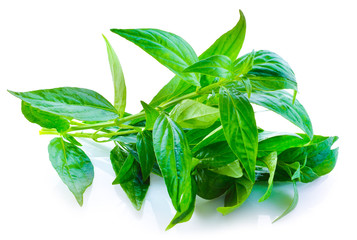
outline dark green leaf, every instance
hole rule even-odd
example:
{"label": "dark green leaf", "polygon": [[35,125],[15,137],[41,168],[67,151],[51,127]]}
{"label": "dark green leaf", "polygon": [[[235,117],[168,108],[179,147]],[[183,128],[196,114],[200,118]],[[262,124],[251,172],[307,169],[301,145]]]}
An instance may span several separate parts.
{"label": "dark green leaf", "polygon": [[58,115],[43,111],[37,108],[32,107],[31,105],[23,101],[22,102],[22,106],[21,108],[22,112],[26,119],[32,123],[35,123],[45,128],[54,128],[60,133],[62,133],[68,130],[70,126],[69,120],[67,118]]}
{"label": "dark green leaf", "polygon": [[199,73],[204,74],[210,76],[223,78],[228,79],[232,79],[234,78],[233,69],[233,64],[230,58],[224,55],[214,55],[202,60],[201,60],[186,68],[183,72],[192,73]]}
{"label": "dark green leaf", "polygon": [[[124,191],[132,203],[134,207],[138,210],[140,210],[150,184],[150,180],[149,178],[145,181],[143,181],[142,177],[139,171],[137,173],[134,179],[125,183],[121,184],[121,186]],[[112,166],[116,175],[118,175],[126,160],[128,156],[128,153],[124,151],[117,146],[111,151],[110,156]]]}
{"label": "dark green leaf", "polygon": [[88,89],[69,87],[61,87],[63,88],[58,88],[24,92],[18,92],[8,91],[13,95],[28,103],[33,107],[43,111],[62,116],[73,118],[84,121],[105,121],[114,119],[118,117],[116,109],[101,95],[93,91]]}
{"label": "dark green leaf", "polygon": [[235,154],[234,154],[226,141],[222,142],[219,142],[214,144],[208,145],[196,151],[194,157],[199,159],[200,161],[200,167],[209,168],[217,168],[225,166],[230,163],[234,162],[237,158]]}
{"label": "dark green leaf", "polygon": [[136,145],[138,153],[139,159],[139,161],[141,168],[143,178],[144,182],[149,176],[153,168],[153,167],[155,160],[155,152],[154,152],[152,136],[151,132],[145,130],[143,131],[138,133],[137,136],[137,141]]}
{"label": "dark green leaf", "polygon": [[210,46],[204,53],[203,52],[199,58],[200,59],[204,59],[211,56],[216,55],[224,55],[228,56],[233,62],[236,59],[242,47],[244,41],[246,30],[246,23],[245,18],[242,11],[240,9],[240,17],[239,21],[234,28],[224,34],[214,42],[212,46]]}
{"label": "dark green leaf", "polygon": [[247,172],[250,179],[254,183],[255,175],[255,168],[258,146],[258,133],[253,109],[247,98],[241,93],[234,88],[234,84],[229,87],[221,87],[220,90],[219,107],[221,120],[225,136],[230,147],[240,161],[242,165]]}
{"label": "dark green leaf", "polygon": [[133,155],[129,153],[125,161],[121,167],[120,170],[112,184],[114,185],[117,184],[122,184],[134,179],[138,171],[137,166],[135,163],[135,159]]}
{"label": "dark green leaf", "polygon": [[226,215],[232,212],[243,204],[249,196],[253,187],[254,183],[251,182],[247,177],[243,176],[243,177],[236,179],[234,183],[229,189],[226,194],[224,205],[224,207],[220,207],[216,210],[224,215]]}
{"label": "dark green leaf", "polygon": [[199,143],[201,141],[216,128],[221,125],[219,121],[217,121],[211,126],[207,128],[203,129],[191,129],[186,132],[186,136],[190,145],[195,145]]}
{"label": "dark green leaf", "polygon": [[117,111],[119,115],[119,117],[123,117],[125,111],[126,101],[126,88],[124,76],[122,68],[119,60],[114,50],[105,36],[103,34],[103,37],[105,40],[107,48],[109,64],[110,66],[112,77],[114,85],[114,106]]}
{"label": "dark green leaf", "polygon": [[194,176],[197,186],[197,195],[205,199],[213,199],[218,197],[225,193],[229,187],[233,184],[234,180],[234,178],[233,178],[215,173],[207,169],[205,169],[199,168]]}
{"label": "dark green leaf", "polygon": [[156,120],[153,131],[153,140],[155,153],[157,161],[166,184],[169,195],[176,210],[180,212],[181,211],[180,206],[181,198],[190,180],[191,163],[192,159],[190,149],[187,140],[183,131],[172,119],[163,113]]}
{"label": "dark green leaf", "polygon": [[62,180],[67,186],[74,195],[78,203],[82,206],[83,204],[83,194],[87,188],[91,185],[94,177],[94,169],[92,164],[90,160],[84,152],[79,148],[73,144],[65,141],[61,138],[53,138],[48,146],[49,158],[53,166]]}
{"label": "dark green leaf", "polygon": [[305,132],[312,140],[313,132],[311,122],[309,117],[304,107],[296,100],[293,105],[293,96],[283,90],[277,90],[279,91],[267,92],[253,92],[249,100],[251,102],[266,108],[280,115],[288,120]]}
{"label": "dark green leaf", "polygon": [[183,128],[206,128],[210,126],[215,123],[219,116],[219,111],[217,108],[211,107],[196,101],[187,99],[181,102],[181,103],[176,105],[175,108],[171,111],[170,116],[173,120]]}
{"label": "dark green leaf", "polygon": [[176,213],[174,217],[170,223],[167,227],[166,230],[168,230],[175,226],[176,224],[186,222],[190,220],[194,211],[196,195],[197,189],[195,181],[191,178],[190,185],[188,186],[183,194],[182,200],[180,204],[181,206],[181,211]]}
{"label": "dark green leaf", "polygon": [[181,78],[192,85],[199,86],[199,75],[191,73],[184,73],[181,71],[199,60],[198,59],[196,54],[190,45],[182,38],[174,34],[164,31],[156,29],[111,29],[111,31],[121,36],[137,45]]}
{"label": "dark green leaf", "polygon": [[215,129],[204,137],[201,141],[196,144],[192,150],[193,153],[195,153],[202,148],[209,145],[217,142],[224,141],[226,140],[224,134],[222,126],[219,126],[219,127]]}
{"label": "dark green leaf", "polygon": [[142,101],[141,100],[141,104],[144,109],[145,113],[146,120],[146,124],[145,128],[148,130],[152,130],[155,122],[158,116],[159,116],[159,112],[156,109]]}

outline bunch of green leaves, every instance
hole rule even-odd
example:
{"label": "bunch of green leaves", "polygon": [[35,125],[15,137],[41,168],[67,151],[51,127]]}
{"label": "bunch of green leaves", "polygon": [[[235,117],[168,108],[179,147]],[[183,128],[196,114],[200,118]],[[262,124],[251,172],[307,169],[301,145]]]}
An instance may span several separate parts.
{"label": "bunch of green leaves", "polygon": [[[125,113],[126,101],[126,88],[123,71],[118,58],[109,41],[105,38],[115,95],[113,105],[97,92],[88,89],[69,87],[23,92],[8,91],[22,100],[22,113],[31,122],[44,127],[39,133],[58,135],[50,143],[48,148],[50,161],[60,177],[74,195],[79,204],[83,205],[83,193],[93,181],[94,169],[90,159],[81,148],[77,138],[90,138],[97,142],[113,142],[115,146],[109,155],[115,175],[112,184],[120,184],[136,209],[140,210],[149,187],[151,173],[161,176],[165,183],[174,208],[177,212],[167,228],[190,219],[194,211],[196,198],[213,199],[225,194],[224,205],[216,210],[225,215],[240,207],[249,196],[256,182],[267,182],[267,191],[258,201],[269,199],[275,181],[291,182],[294,187],[294,199],[282,217],[295,207],[298,197],[296,182],[310,182],[330,172],[336,164],[338,149],[331,149],[337,137],[314,136],[310,119],[305,109],[296,98],[297,85],[294,73],[286,61],[275,53],[265,50],[254,51],[238,57],[245,37],[246,23],[244,15],[240,11],[240,19],[232,29],[221,36],[199,57],[185,40],[172,33],[156,29],[110,29],[115,33],[138,46],[175,74],[172,78],[149,103],[141,102],[143,110],[136,114]],[[303,133],[270,132],[257,127],[253,105],[259,105],[283,117],[301,129]]]}

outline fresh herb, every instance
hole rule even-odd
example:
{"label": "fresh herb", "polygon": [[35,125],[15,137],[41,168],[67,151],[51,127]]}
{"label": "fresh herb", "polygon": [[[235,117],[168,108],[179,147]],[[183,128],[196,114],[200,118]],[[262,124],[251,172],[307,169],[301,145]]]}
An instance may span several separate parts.
{"label": "fresh herb", "polygon": [[[143,110],[135,114],[126,113],[126,88],[123,71],[116,53],[104,36],[114,85],[114,98],[113,105],[97,92],[88,89],[69,87],[22,92],[8,92],[22,100],[22,113],[29,121],[42,127],[40,134],[58,135],[50,142],[48,149],[50,161],[60,177],[74,195],[79,204],[83,205],[83,193],[93,180],[94,170],[91,161],[81,148],[78,138],[88,138],[98,142],[113,141],[115,146],[109,155],[115,176],[112,184],[120,184],[136,209],[140,210],[150,184],[150,174],[155,173],[163,178],[173,205],[177,212],[167,229],[190,219],[194,211],[196,196],[206,199],[213,199],[225,194],[224,205],[216,210],[225,215],[240,207],[249,196],[256,182],[267,182],[267,190],[259,201],[264,201],[270,197],[275,181],[291,182],[294,188],[294,197],[292,203],[278,219],[292,211],[298,202],[297,182],[310,182],[330,172],[336,164],[338,149],[332,149],[332,145],[339,138],[314,135],[310,119],[305,109],[296,98],[297,84],[294,73],[286,61],[276,54],[266,50],[253,51],[238,58],[245,37],[246,25],[244,14],[240,12],[239,22],[230,30],[217,39],[200,57],[185,40],[175,34],[156,29],[111,29],[112,32],[134,43],[176,75],[163,87],[150,103],[141,102]],[[261,106],[280,115],[301,129],[305,133],[270,132],[257,126],[253,104]]]}

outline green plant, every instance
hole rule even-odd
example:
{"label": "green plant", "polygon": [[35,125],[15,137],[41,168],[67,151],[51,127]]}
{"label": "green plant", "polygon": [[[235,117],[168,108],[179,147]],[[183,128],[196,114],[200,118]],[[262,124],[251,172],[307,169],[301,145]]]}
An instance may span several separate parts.
{"label": "green plant", "polygon": [[[140,209],[150,184],[150,174],[153,173],[163,177],[173,205],[177,212],[167,229],[190,219],[194,210],[196,196],[211,200],[225,193],[225,204],[216,210],[225,215],[237,208],[249,197],[255,182],[268,182],[268,187],[260,202],[268,199],[272,191],[274,181],[291,182],[294,187],[294,199],[282,216],[292,210],[297,203],[298,197],[296,182],[308,183],[330,172],[336,164],[338,149],[330,149],[338,138],[314,135],[309,117],[304,108],[296,99],[297,87],[295,76],[288,63],[275,53],[266,50],[254,51],[237,58],[245,37],[246,25],[244,15],[240,11],[240,19],[236,26],[216,40],[205,52],[198,56],[187,42],[177,35],[157,29],[112,29],[111,31],[134,43],[176,74],[149,103],[141,102],[144,111],[134,114],[125,113],[126,99],[126,89],[123,72],[117,56],[107,39],[105,38],[115,94],[114,106],[97,92],[81,88],[67,87],[26,92],[9,92],[22,100],[22,113],[31,122],[43,127],[39,134],[59,135],[50,142],[48,149],[50,161],[62,180],[74,195],[79,204],[83,205],[83,193],[92,182],[94,175],[93,165],[76,138],[90,138],[97,142],[113,141],[116,145],[110,153],[110,158],[116,177],[112,184],[120,184],[136,209]],[[256,124],[253,104],[259,105],[280,115],[300,128],[304,133],[273,132],[261,129]]]}

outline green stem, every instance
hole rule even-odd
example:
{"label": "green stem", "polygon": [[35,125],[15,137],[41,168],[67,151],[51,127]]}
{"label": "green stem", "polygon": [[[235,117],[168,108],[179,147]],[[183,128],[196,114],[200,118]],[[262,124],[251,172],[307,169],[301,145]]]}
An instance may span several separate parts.
{"label": "green stem", "polygon": [[86,124],[79,126],[72,126],[68,131],[68,132],[73,131],[89,129],[92,129],[101,128],[114,126],[117,125],[113,122],[115,121],[111,121],[107,122],[92,124]]}
{"label": "green stem", "polygon": [[[109,138],[113,136],[118,136],[131,134],[137,132],[137,130],[129,130],[127,131],[116,132],[108,133],[104,133],[100,134],[96,133],[84,133],[80,132],[74,133],[66,133],[74,137],[89,138],[95,139],[102,138]],[[56,130],[48,129],[44,129],[40,130],[40,135],[60,135]]]}

